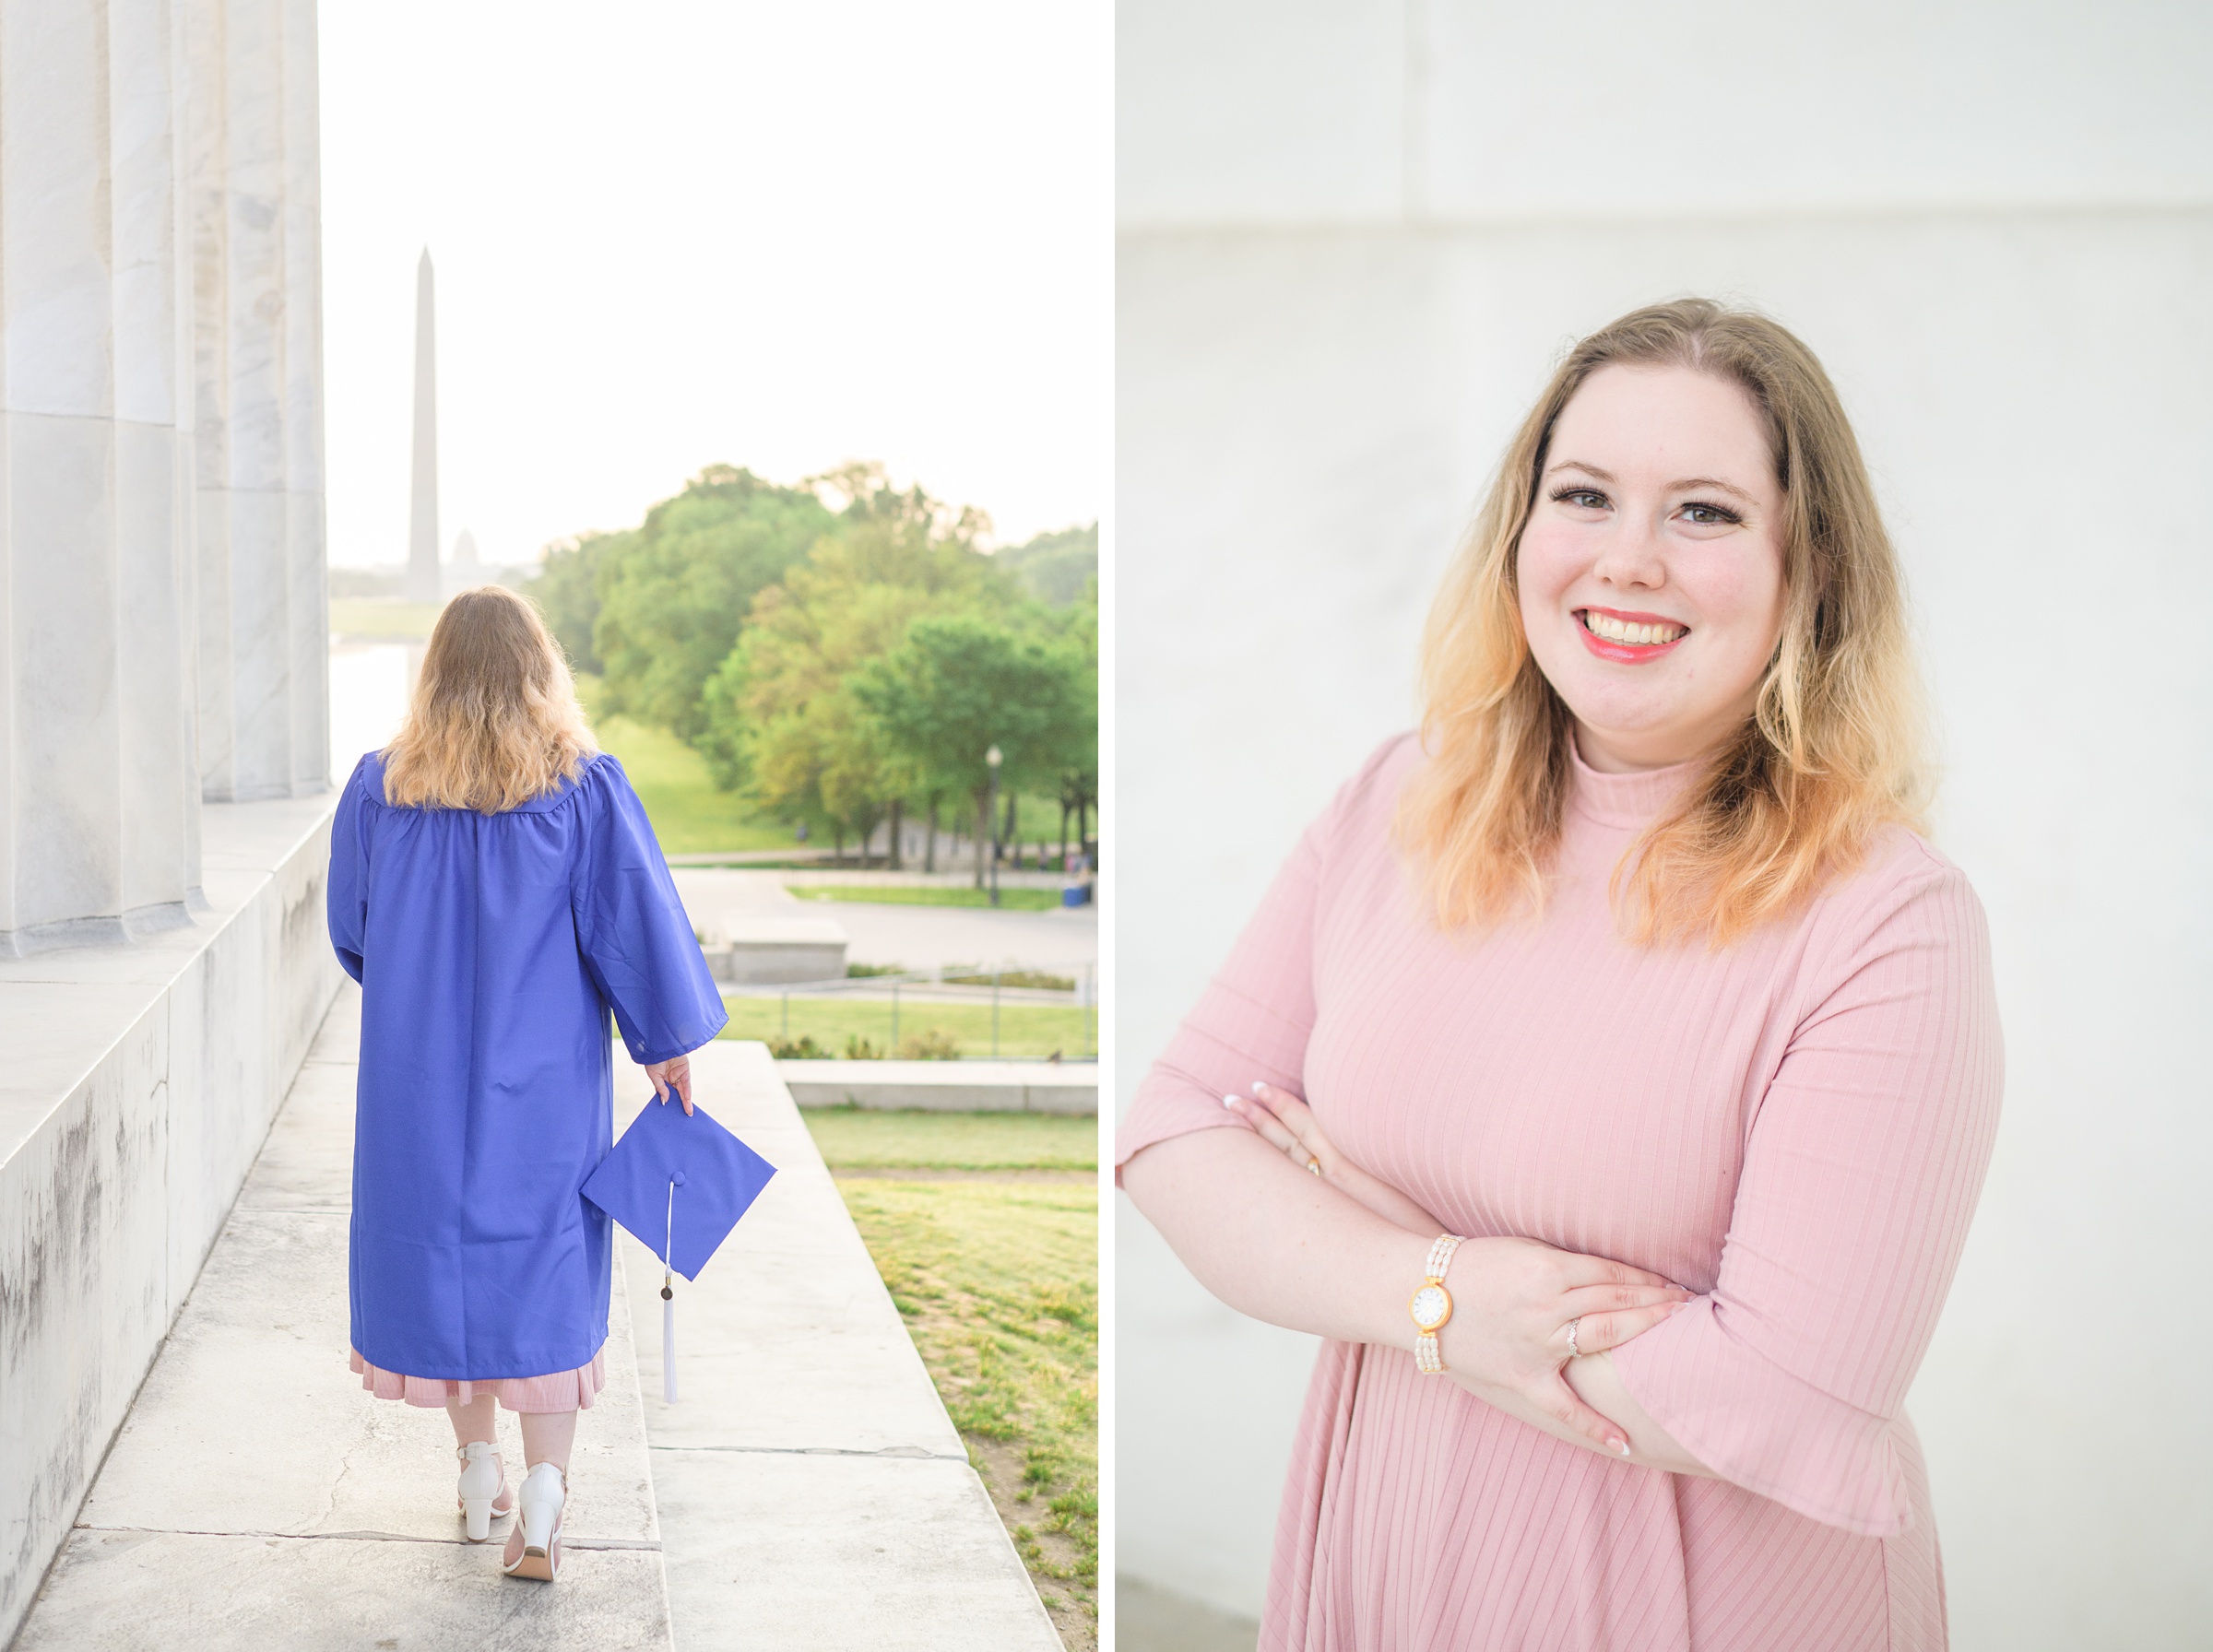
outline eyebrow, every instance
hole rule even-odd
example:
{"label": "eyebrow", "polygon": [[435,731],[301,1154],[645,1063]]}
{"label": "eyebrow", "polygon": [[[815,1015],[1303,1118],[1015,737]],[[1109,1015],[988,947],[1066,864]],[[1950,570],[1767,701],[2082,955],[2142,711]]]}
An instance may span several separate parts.
{"label": "eyebrow", "polygon": [[[1670,493],[1709,489],[1727,493],[1749,504],[1757,505],[1758,501],[1744,490],[1722,478],[1708,477],[1695,477],[1670,482],[1664,490]],[[1546,467],[1546,476],[1562,469],[1575,469],[1610,485],[1618,479],[1604,468],[1578,460],[1568,459]]]}

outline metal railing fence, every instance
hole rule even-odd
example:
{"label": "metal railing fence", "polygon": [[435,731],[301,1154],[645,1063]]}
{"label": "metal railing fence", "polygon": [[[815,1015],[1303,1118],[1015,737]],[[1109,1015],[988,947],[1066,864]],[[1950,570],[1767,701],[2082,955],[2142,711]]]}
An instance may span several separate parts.
{"label": "metal railing fence", "polygon": [[[941,1002],[983,1002],[988,992],[990,1008],[990,1055],[984,1059],[1035,1059],[1001,1056],[1001,1010],[1004,1004],[1069,1004],[1083,1009],[1084,1051],[1079,1058],[1062,1054],[1060,1059],[1097,1059],[1097,967],[1095,960],[1071,963],[1032,964],[945,964],[931,969],[841,976],[804,983],[720,983],[721,997],[779,999],[779,1039],[790,1041],[790,1008],[792,997],[868,999],[889,989],[889,1036],[885,1054],[894,1056],[899,1048],[903,1008],[916,997]],[[1074,985],[1065,989],[1007,985],[1008,976],[1067,976]]]}

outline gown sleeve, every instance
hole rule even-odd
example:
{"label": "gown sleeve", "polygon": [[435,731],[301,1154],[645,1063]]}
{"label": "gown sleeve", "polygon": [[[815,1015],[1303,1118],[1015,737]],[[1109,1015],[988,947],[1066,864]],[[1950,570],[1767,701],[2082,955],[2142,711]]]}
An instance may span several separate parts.
{"label": "gown sleeve", "polygon": [[333,818],[329,870],[326,881],[326,914],[328,932],[342,969],[358,984],[362,978],[366,918],[368,848],[366,795],[374,773],[373,758],[365,755],[358,763],[347,784]]}
{"label": "gown sleeve", "polygon": [[1256,1078],[1304,1092],[1303,1066],[1317,1011],[1313,978],[1314,937],[1322,867],[1345,817],[1378,782],[1379,772],[1408,743],[1404,736],[1381,747],[1302,835],[1209,985],[1139,1087],[1117,1138],[1116,1175],[1139,1150],[1178,1135],[1213,1127],[1253,1128],[1221,1104],[1225,1092],[1242,1092]]}
{"label": "gown sleeve", "polygon": [[667,1060],[706,1044],[729,1020],[645,810],[616,759],[603,754],[593,761],[580,784],[579,852],[572,869],[571,902],[580,950],[602,997],[611,1009],[630,1056],[642,1066]]}
{"label": "gown sleeve", "polygon": [[1655,1421],[1716,1474],[1809,1517],[1864,1536],[1892,1536],[1910,1520],[1901,1408],[1950,1286],[1995,1139],[2003,1059],[1984,916],[1962,873],[1919,850],[1920,865],[1861,911],[1835,949],[1752,1123],[1714,1290],[1611,1353],[1625,1386]]}

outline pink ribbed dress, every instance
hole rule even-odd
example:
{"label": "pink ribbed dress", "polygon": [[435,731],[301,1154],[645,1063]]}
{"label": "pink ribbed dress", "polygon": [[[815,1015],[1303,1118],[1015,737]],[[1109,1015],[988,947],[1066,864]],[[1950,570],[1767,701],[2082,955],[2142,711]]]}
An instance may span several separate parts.
{"label": "pink ribbed dress", "polygon": [[1122,1132],[1117,1160],[1190,1129],[1243,1127],[1217,1099],[1260,1077],[1299,1088],[1337,1145],[1464,1235],[1521,1235],[1654,1269],[1698,1293],[1692,1305],[1612,1354],[1638,1402],[1721,1480],[1630,1467],[1555,1440],[1416,1367],[1407,1346],[1325,1343],[1313,1375],[1283,1498],[1260,1645],[1265,1648],[1663,1652],[1922,1651],[1946,1644],[1938,1547],[1920,1450],[1901,1403],[1942,1308],[1992,1150],[2003,1076],[1984,917],[1962,873],[1902,829],[1797,915],[1725,950],[1635,947],[1619,938],[1606,885],[1639,832],[1692,776],[1689,767],[1620,777],[1578,766],[1550,903],[1543,917],[1456,937],[1435,927],[1389,837],[1396,797],[1420,755],[1409,736],[1381,749],[1308,831],[1208,990],[1142,1085]]}

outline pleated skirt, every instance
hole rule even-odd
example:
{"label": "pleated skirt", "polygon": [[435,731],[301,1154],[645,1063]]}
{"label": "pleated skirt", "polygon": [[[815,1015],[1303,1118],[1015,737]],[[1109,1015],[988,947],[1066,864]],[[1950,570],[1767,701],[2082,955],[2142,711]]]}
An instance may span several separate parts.
{"label": "pleated skirt", "polygon": [[349,1349],[349,1369],[362,1377],[362,1386],[376,1397],[426,1408],[444,1408],[449,1401],[466,1405],[486,1393],[495,1397],[498,1404],[514,1412],[559,1412],[589,1408],[605,1381],[604,1345],[588,1364],[573,1370],[532,1376],[478,1380],[418,1377],[384,1370],[365,1361],[357,1350]]}

